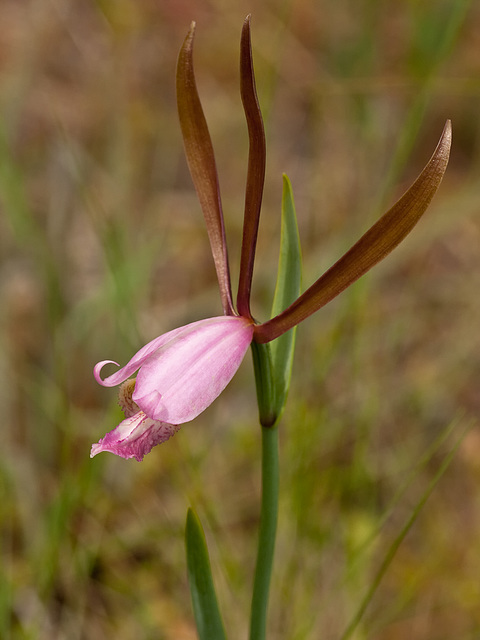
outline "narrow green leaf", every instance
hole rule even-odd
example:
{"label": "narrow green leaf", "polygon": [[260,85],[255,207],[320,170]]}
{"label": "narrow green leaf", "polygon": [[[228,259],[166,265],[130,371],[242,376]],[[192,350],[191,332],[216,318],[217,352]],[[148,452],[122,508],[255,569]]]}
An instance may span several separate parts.
{"label": "narrow green leaf", "polygon": [[[284,173],[283,180],[282,209],[280,250],[277,280],[272,310],[272,317],[278,315],[297,299],[300,294],[302,274],[302,256],[295,208],[291,183]],[[295,343],[296,326],[275,340],[270,343],[274,385],[275,389],[275,407],[276,419],[278,420],[282,413],[285,405],[290,383]]]}
{"label": "narrow green leaf", "polygon": [[405,193],[345,254],[287,309],[267,322],[255,327],[254,339],[261,343],[269,342],[284,333],[315,312],[334,298],[390,253],[410,232],[420,219],[440,185],[448,163],[452,134],[450,121],[447,122],[434,154],[414,183]]}
{"label": "narrow green leaf", "polygon": [[[281,416],[285,405],[291,376],[296,328],[294,328],[268,344],[252,343],[252,351],[256,385],[260,424],[265,427],[270,427],[276,424]],[[285,174],[283,180],[281,231],[279,261],[277,279],[272,310],[272,315],[276,315],[289,306],[299,296],[301,284],[302,261],[300,243],[291,183]]]}
{"label": "narrow green leaf", "polygon": [[225,633],[216,597],[206,541],[202,526],[198,517],[192,509],[188,509],[187,515],[185,535],[187,562],[189,584],[199,640],[226,640]]}

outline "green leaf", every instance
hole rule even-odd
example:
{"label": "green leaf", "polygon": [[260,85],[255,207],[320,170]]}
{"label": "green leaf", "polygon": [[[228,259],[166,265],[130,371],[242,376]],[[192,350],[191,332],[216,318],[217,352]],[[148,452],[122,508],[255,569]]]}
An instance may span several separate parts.
{"label": "green leaf", "polygon": [[[300,296],[302,272],[302,255],[291,182],[285,174],[283,180],[281,233],[279,263],[276,286],[272,310],[272,317],[278,315],[293,303]],[[277,421],[282,413],[285,405],[290,383],[295,343],[296,326],[270,343],[273,380],[275,392],[275,412]]]}
{"label": "green leaf", "polygon": [[189,585],[198,633],[200,640],[226,640],[225,633],[216,597],[206,541],[202,526],[198,517],[190,507],[187,514],[185,537]]}

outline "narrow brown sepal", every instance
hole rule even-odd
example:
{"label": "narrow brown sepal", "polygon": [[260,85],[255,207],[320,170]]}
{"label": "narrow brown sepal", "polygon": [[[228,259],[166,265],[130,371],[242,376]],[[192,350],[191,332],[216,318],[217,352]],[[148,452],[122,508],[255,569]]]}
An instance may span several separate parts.
{"label": "narrow brown sepal", "polygon": [[241,253],[237,307],[240,315],[251,318],[250,305],[250,295],[257,238],[264,183],[266,162],[266,145],[263,121],[259,105],[256,89],[252,55],[250,24],[251,17],[249,14],[244,21],[241,38],[240,59],[240,80],[241,96],[246,118],[249,136],[249,152],[244,217],[243,237]]}
{"label": "narrow brown sepal", "polygon": [[452,136],[451,123],[448,119],[436,149],[427,165],[410,188],[405,193],[360,239],[347,253],[343,256],[288,308],[272,319],[255,327],[254,340],[260,343],[270,342],[321,308],[354,282],[390,253],[410,232],[424,213],[440,184],[448,163]]}
{"label": "narrow brown sepal", "polygon": [[226,315],[234,315],[225,231],[217,171],[212,143],[197,90],[193,65],[193,46],[195,23],[193,22],[179,54],[176,79],[178,111],[188,165],[204,216],[218,279],[223,309]]}

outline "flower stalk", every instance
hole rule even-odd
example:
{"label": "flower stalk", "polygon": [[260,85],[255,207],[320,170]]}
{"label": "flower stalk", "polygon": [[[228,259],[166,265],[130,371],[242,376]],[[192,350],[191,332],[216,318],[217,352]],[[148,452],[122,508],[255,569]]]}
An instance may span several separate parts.
{"label": "flower stalk", "polygon": [[263,640],[266,636],[268,604],[274,556],[278,515],[279,475],[278,426],[267,427],[262,426],[261,430],[262,436],[262,488],[260,525],[256,565],[251,607],[250,630],[250,640]]}

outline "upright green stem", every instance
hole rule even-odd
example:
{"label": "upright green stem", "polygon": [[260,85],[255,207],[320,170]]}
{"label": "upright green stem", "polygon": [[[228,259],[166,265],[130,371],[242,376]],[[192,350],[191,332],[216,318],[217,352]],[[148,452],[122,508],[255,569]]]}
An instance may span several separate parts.
{"label": "upright green stem", "polygon": [[274,553],[278,510],[279,476],[278,433],[278,427],[262,427],[262,495],[260,528],[251,612],[250,640],[265,640],[268,603]]}

